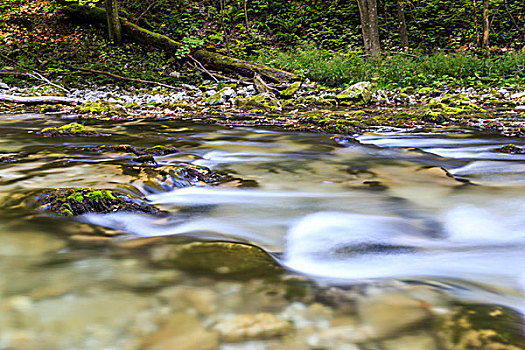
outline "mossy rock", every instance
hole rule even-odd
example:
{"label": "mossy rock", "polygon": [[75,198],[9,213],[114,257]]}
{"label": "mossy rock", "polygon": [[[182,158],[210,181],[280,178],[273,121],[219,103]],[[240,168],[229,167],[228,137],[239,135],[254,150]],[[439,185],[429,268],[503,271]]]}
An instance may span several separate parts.
{"label": "mossy rock", "polygon": [[360,101],[364,103],[370,102],[372,95],[372,84],[369,82],[360,82],[355,84],[354,84],[337,94],[336,98],[341,101],[345,101],[349,102],[353,101],[357,102]]}
{"label": "mossy rock", "polygon": [[523,154],[525,153],[525,149],[517,146],[513,144],[508,144],[500,148],[496,149],[497,152],[511,154]]}
{"label": "mossy rock", "polygon": [[62,216],[75,216],[90,213],[108,213],[120,211],[125,211],[149,213],[159,213],[158,209],[140,200],[118,192],[109,190],[89,188],[69,187],[71,188],[60,188],[45,192],[36,199],[41,206],[40,209]]}
{"label": "mossy rock", "polygon": [[175,267],[179,269],[198,273],[220,275],[232,278],[248,278],[267,277],[274,276],[283,272],[282,268],[273,257],[260,248],[246,243],[220,242],[196,242],[180,245],[168,245],[160,247],[153,252],[153,260],[163,265]]}
{"label": "mossy rock", "polygon": [[39,133],[44,136],[60,137],[75,136],[108,136],[108,134],[102,134],[90,129],[79,123],[75,122],[58,127],[51,127],[42,129]]}
{"label": "mossy rock", "polygon": [[438,334],[444,344],[446,349],[465,350],[483,349],[516,350],[525,349],[525,336],[523,332],[525,325],[524,318],[519,312],[500,306],[494,306],[483,304],[476,304],[458,306],[451,315],[439,324]]}
{"label": "mossy rock", "polygon": [[268,109],[278,109],[282,107],[279,102],[276,98],[273,93],[261,93],[252,97],[244,98],[240,98],[237,100],[239,105],[243,106],[260,107]]}

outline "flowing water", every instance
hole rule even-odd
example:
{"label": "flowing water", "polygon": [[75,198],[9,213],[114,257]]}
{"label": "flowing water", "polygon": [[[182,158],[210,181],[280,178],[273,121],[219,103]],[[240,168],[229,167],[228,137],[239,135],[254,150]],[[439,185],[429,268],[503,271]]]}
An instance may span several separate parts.
{"label": "flowing water", "polygon": [[[0,349],[141,349],[163,344],[162,324],[179,323],[170,333],[182,348],[261,349],[297,348],[330,349],[445,349],[449,346],[437,340],[425,316],[417,318],[422,308],[434,318],[444,317],[457,305],[498,305],[521,316],[525,311],[525,155],[500,153],[497,149],[509,143],[525,146],[525,140],[504,138],[497,135],[457,129],[408,130],[378,129],[352,140],[311,133],[294,133],[265,129],[208,126],[172,121],[87,122],[110,137],[43,137],[36,132],[44,127],[61,125],[66,122],[40,115],[1,115],[0,120],[0,153],[18,160],[0,164]],[[146,249],[127,249],[135,243],[159,236],[182,237],[187,240],[223,239],[254,244],[272,254],[290,272],[314,289],[313,297],[295,301],[270,291],[272,282],[256,279],[230,280],[218,276],[198,275],[152,264]],[[160,216],[133,213],[89,214],[75,220],[54,217],[36,210],[31,200],[40,190],[68,186],[117,189],[144,197],[169,214]],[[258,183],[252,187],[199,186],[176,188],[153,186],[141,177],[131,154],[112,152],[99,153],[82,148],[104,144],[149,147],[159,144],[178,147],[179,153],[156,157],[159,166],[198,165]],[[226,335],[217,336],[214,325],[240,314],[255,315],[264,311],[290,323],[293,331],[232,340]],[[350,302],[329,303],[314,295],[332,290],[358,297]],[[518,317],[512,336],[523,339],[522,316]],[[202,342],[183,346],[186,334],[192,334]],[[415,318],[408,328],[405,319]],[[195,325],[188,331],[182,324]],[[104,240],[86,239],[97,236]]]}

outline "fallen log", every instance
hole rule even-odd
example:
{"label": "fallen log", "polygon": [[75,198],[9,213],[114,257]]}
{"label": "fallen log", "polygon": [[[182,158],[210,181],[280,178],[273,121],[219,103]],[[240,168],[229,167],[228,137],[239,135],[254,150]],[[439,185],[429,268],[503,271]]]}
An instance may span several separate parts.
{"label": "fallen log", "polygon": [[[226,56],[203,49],[197,49],[191,55],[203,64],[223,71],[236,73],[251,78],[258,74],[267,81],[278,83],[289,83],[299,79],[295,74],[274,68]],[[182,47],[182,44],[164,35],[153,32],[132,23],[124,17],[120,17],[124,37],[128,39],[139,43],[143,45],[158,48],[173,54]],[[106,23],[106,11],[100,8],[76,5],[62,7],[62,12],[75,21],[86,23]]]}
{"label": "fallen log", "polygon": [[81,102],[80,100],[72,98],[57,96],[42,96],[30,97],[11,95],[0,94],[0,102],[7,102],[23,104],[75,104]]}

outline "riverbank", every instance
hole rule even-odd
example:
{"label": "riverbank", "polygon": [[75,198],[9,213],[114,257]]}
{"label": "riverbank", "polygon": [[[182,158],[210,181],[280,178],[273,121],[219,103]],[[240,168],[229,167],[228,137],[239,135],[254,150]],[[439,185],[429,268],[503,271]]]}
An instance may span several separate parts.
{"label": "riverbank", "polygon": [[512,91],[502,88],[411,88],[390,90],[376,89],[368,82],[358,83],[346,89],[330,89],[311,83],[277,87],[269,92],[259,92],[256,86],[249,81],[229,84],[205,82],[201,86],[180,85],[178,90],[155,86],[151,88],[121,87],[117,85],[95,86],[90,84],[88,89],[72,89],[66,92],[55,87],[44,84],[31,87],[11,87],[6,84],[1,85],[0,95],[21,96],[65,96],[78,102],[72,105],[64,105],[59,103],[21,104],[5,102],[0,104],[0,111],[11,113],[42,113],[52,115],[66,115],[70,118],[85,119],[177,119],[231,126],[273,126],[291,130],[324,132],[347,135],[352,135],[383,126],[404,128],[419,127],[440,127],[453,126],[470,127],[480,130],[493,130],[507,136],[525,136],[525,91],[518,90]]}

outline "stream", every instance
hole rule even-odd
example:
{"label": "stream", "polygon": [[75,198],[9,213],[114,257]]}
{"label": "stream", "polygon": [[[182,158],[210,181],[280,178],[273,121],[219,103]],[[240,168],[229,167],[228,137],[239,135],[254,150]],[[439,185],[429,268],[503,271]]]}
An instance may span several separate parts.
{"label": "stream", "polygon": [[[63,125],[69,121],[38,114],[0,114],[0,154],[13,160],[0,163],[0,349],[169,349],[243,349],[455,349],[492,348],[478,339],[454,347],[439,338],[435,325],[453,315],[457,307],[490,308],[494,326],[508,333],[515,343],[494,349],[521,349],[524,342],[525,282],[525,154],[505,154],[496,150],[509,143],[525,148],[525,140],[467,129],[378,129],[352,139],[323,134],[288,132],[276,129],[223,127],[171,120],[90,121],[84,123],[111,136],[83,137],[44,137],[36,132],[45,127]],[[252,244],[270,253],[289,274],[288,279],[301,281],[291,286],[308,288],[299,299],[282,296],[288,285],[257,278],[228,279],[219,275],[197,274],[153,264],[151,256],[162,250],[162,243],[151,249],[144,242],[157,239],[198,240],[222,240]],[[36,209],[31,199],[43,190],[69,186],[114,189],[142,197],[165,212],[165,216],[124,212],[84,215],[74,219],[52,216]],[[196,165],[249,181],[251,186],[167,186],[153,184],[142,177],[132,154],[94,151],[88,147],[122,144],[144,147],[163,145],[175,147],[179,152],[155,157],[158,167]],[[246,326],[235,317],[265,314],[269,321],[261,333],[230,334],[225,327],[234,323],[236,329]],[[498,313],[512,313],[512,328],[502,319],[498,327]]]}

